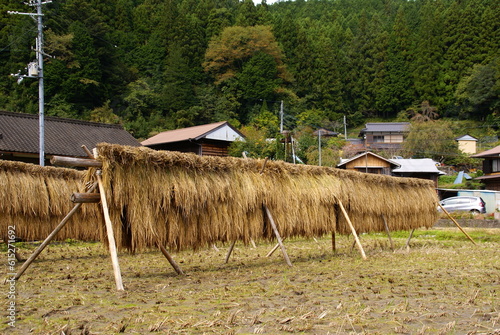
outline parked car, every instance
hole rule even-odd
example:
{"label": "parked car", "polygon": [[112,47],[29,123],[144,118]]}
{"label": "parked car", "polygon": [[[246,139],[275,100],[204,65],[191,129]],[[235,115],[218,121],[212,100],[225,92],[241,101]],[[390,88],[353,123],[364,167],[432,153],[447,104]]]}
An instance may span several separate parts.
{"label": "parked car", "polygon": [[[452,197],[441,200],[440,203],[446,211],[451,212],[462,211],[466,212],[470,212],[473,214],[486,213],[485,202],[481,197],[471,196],[455,196],[457,197]],[[441,208],[439,206],[438,211],[441,211]]]}

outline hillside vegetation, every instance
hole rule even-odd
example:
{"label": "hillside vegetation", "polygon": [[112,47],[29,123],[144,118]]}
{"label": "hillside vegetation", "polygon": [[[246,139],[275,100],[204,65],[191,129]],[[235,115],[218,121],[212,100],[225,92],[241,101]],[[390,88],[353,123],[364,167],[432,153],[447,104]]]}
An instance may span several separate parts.
{"label": "hillside vegetation", "polygon": [[[344,114],[349,128],[362,125],[367,118],[394,120],[414,117],[430,107],[435,118],[476,121],[482,135],[495,136],[498,122],[500,82],[499,27],[500,8],[495,0],[423,0],[349,1],[345,0],[283,1],[270,5],[256,5],[250,0],[112,0],[108,1],[58,0],[44,6],[45,52],[54,57],[45,59],[46,114],[50,115],[121,124],[137,138],[145,138],[160,131],[229,119],[235,127],[248,126],[263,132],[265,136],[274,137],[279,130],[278,110],[283,106],[285,129],[323,126],[341,132]],[[36,25],[29,16],[7,14],[8,10],[26,12],[34,9],[19,2],[0,0],[0,77],[0,108],[11,111],[33,113],[38,111],[38,86],[35,80],[28,79],[19,84],[9,75],[25,68],[35,57]]]}

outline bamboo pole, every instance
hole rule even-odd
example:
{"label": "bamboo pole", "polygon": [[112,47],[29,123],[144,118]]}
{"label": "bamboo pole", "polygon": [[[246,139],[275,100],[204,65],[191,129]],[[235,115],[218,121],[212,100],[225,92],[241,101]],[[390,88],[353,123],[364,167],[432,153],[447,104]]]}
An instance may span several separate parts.
{"label": "bamboo pole", "polygon": [[[56,235],[66,224],[69,220],[77,211],[82,205],[82,203],[77,203],[73,208],[63,219],[47,237],[28,259],[24,262],[22,266],[18,271],[14,279],[18,280],[30,265],[39,255]],[[97,183],[94,183],[87,192],[90,193],[94,191],[97,187]]]}
{"label": "bamboo pole", "polygon": [[169,253],[164,246],[157,242],[157,245],[163,254],[167,259],[176,272],[180,275],[184,275],[184,273],[182,270]]}
{"label": "bamboo pole", "polygon": [[234,248],[236,241],[237,240],[234,240],[231,245],[229,249],[225,259],[225,263],[228,263],[230,256]]}
{"label": "bamboo pole", "polygon": [[391,248],[394,252],[394,246],[390,233],[388,225],[384,215],[382,215],[383,220],[385,227],[386,232],[391,246]]}
{"label": "bamboo pole", "polygon": [[345,216],[346,220],[347,221],[350,228],[355,239],[355,241],[360,251],[361,255],[364,260],[368,259],[367,258],[364,251],[362,246],[359,240],[358,236],[350,219],[341,201],[339,199],[339,204],[344,216]]}
{"label": "bamboo pole", "polygon": [[439,207],[443,210],[443,212],[447,214],[447,215],[454,223],[465,236],[475,245],[477,245],[473,239],[468,235],[458,223],[449,213],[450,212],[446,211],[444,207],[438,202]]}
{"label": "bamboo pole", "polygon": [[274,233],[281,248],[284,257],[287,264],[292,268],[292,264],[288,256],[285,248],[282,242],[282,240],[278,231],[276,225],[272,216],[269,210],[266,205],[263,205],[267,216],[270,222],[273,229]]}

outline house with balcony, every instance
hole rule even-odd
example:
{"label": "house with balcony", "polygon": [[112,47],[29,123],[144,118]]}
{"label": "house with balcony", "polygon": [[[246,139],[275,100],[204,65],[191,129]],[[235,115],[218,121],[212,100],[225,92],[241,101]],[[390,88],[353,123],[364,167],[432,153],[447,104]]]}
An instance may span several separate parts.
{"label": "house with balcony", "polygon": [[410,122],[381,122],[379,123],[367,123],[363,129],[360,132],[358,137],[362,138],[365,149],[378,151],[389,150],[400,150],[409,130]]}

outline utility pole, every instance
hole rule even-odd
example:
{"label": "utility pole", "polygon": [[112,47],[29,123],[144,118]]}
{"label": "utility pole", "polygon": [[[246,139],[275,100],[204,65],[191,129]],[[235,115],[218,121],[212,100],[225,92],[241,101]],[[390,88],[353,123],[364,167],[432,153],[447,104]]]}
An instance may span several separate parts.
{"label": "utility pole", "polygon": [[321,134],[322,132],[321,127],[318,132],[318,144],[319,156],[318,160],[319,166],[322,166],[322,157],[321,140]]}
{"label": "utility pole", "polygon": [[281,100],[280,111],[280,133],[283,133],[283,120],[284,116],[283,105],[283,100]]}
{"label": "utility pole", "polygon": [[347,128],[346,117],[345,114],[343,120],[344,120],[343,124],[344,122],[344,130],[345,140],[347,140]]}
{"label": "utility pole", "polygon": [[33,17],[37,22],[38,33],[37,34],[35,51],[37,56],[36,62],[33,62],[28,65],[28,75],[22,75],[19,73],[12,75],[18,77],[18,84],[25,78],[38,78],[39,82],[39,166],[45,166],[45,145],[44,108],[44,85],[43,58],[45,54],[43,50],[44,45],[43,36],[42,5],[53,2],[50,0],[45,1],[39,0],[30,0],[26,5],[34,7],[36,6],[36,13],[27,13],[8,11],[9,14],[27,15]]}

